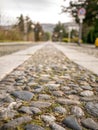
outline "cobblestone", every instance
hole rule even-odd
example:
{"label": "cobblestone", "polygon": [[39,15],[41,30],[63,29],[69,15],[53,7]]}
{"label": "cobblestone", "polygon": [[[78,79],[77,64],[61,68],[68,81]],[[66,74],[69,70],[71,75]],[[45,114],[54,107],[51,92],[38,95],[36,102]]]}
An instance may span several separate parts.
{"label": "cobblestone", "polygon": [[[63,53],[51,45],[48,45],[34,53],[31,58],[15,69],[0,82],[0,111],[1,115],[0,120],[0,130],[20,130],[18,129],[25,130],[70,130],[68,129],[77,130],[88,130],[90,129],[97,130],[98,128],[98,76],[82,67],[69,60]],[[89,121],[90,123],[92,125],[89,125]]]}

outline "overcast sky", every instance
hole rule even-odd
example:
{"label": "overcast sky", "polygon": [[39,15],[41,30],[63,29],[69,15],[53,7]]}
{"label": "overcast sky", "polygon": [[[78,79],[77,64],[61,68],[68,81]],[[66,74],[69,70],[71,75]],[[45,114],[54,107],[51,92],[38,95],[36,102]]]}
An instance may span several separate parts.
{"label": "overcast sky", "polygon": [[58,23],[58,21],[65,22],[67,22],[71,20],[71,18],[67,15],[63,13],[64,14],[60,14],[61,10],[61,5],[69,6],[68,5],[68,4],[70,0],[65,0],[67,1],[61,0],[0,0],[0,7],[1,17],[1,21],[11,23],[9,22],[15,21],[16,17],[19,16],[21,15],[19,14],[23,14],[24,16],[28,15],[32,21],[36,22],[45,23]]}

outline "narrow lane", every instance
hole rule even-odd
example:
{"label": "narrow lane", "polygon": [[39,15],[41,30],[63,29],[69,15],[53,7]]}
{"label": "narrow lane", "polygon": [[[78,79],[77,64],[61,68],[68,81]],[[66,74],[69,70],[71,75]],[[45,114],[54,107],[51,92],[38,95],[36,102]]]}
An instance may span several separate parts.
{"label": "narrow lane", "polygon": [[70,60],[65,56],[63,52],[56,48],[51,44],[46,43],[39,49],[27,60],[22,64],[15,69],[0,82],[0,130],[20,130],[18,129],[25,130],[70,130],[68,129],[77,130],[87,130],[91,129],[96,130],[98,129],[98,76],[84,68]]}

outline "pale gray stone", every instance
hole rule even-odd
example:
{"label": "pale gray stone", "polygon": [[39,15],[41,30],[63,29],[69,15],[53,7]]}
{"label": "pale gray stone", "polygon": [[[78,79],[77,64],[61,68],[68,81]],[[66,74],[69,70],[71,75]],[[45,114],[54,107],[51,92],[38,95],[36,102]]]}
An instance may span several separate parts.
{"label": "pale gray stone", "polygon": [[54,116],[50,115],[41,115],[42,120],[45,122],[50,124],[54,122],[56,119]]}
{"label": "pale gray stone", "polygon": [[72,114],[77,115],[75,116],[80,117],[84,116],[84,112],[83,111],[80,107],[77,106],[73,106],[71,110]]}
{"label": "pale gray stone", "polygon": [[86,107],[86,108],[88,112],[89,113],[94,116],[97,117],[98,117],[98,103],[88,102],[85,107]]}
{"label": "pale gray stone", "polygon": [[61,84],[47,84],[45,85],[49,88],[48,89],[52,91],[53,89],[54,91],[59,89],[60,85]]}
{"label": "pale gray stone", "polygon": [[93,96],[94,95],[93,91],[86,90],[80,93],[81,96],[88,96],[86,97]]}
{"label": "pale gray stone", "polygon": [[68,95],[71,94],[75,94],[79,93],[75,90],[72,90],[68,91],[64,91],[64,93]]}
{"label": "pale gray stone", "polygon": [[50,102],[40,101],[32,101],[31,104],[32,107],[43,108],[47,108],[51,106],[52,104]]}
{"label": "pale gray stone", "polygon": [[80,100],[82,101],[89,102],[93,101],[91,102],[96,101],[98,101],[98,97],[97,96],[93,96],[91,97],[87,98],[89,97],[81,97]]}
{"label": "pale gray stone", "polygon": [[34,107],[30,107],[30,110],[34,113],[32,114],[37,114],[41,113],[41,110],[38,108]]}
{"label": "pale gray stone", "polygon": [[34,89],[32,88],[38,85],[38,83],[37,83],[33,81],[33,82],[28,83],[27,85],[31,88]]}
{"label": "pale gray stone", "polygon": [[67,85],[72,88],[77,88],[79,86],[77,85],[76,85],[72,83]]}
{"label": "pale gray stone", "polygon": [[59,125],[55,123],[51,123],[50,126],[52,130],[66,130],[66,129]]}
{"label": "pale gray stone", "polygon": [[98,130],[98,122],[96,122],[91,118],[86,118],[88,119],[83,119],[81,122],[83,126],[89,129],[94,130]]}
{"label": "pale gray stone", "polygon": [[28,91],[15,91],[11,93],[13,96],[22,100],[29,101],[33,98],[34,94]]}
{"label": "pale gray stone", "polygon": [[69,116],[63,120],[63,122],[67,127],[72,129],[75,130],[82,130],[82,129],[77,120],[74,116]]}
{"label": "pale gray stone", "polygon": [[31,110],[30,111],[30,107],[28,107],[22,106],[19,110],[19,112],[21,112],[29,114],[33,114]]}
{"label": "pale gray stone", "polygon": [[34,93],[39,93],[44,90],[44,87],[42,86],[35,86],[33,90]]}
{"label": "pale gray stone", "polygon": [[25,116],[21,117],[11,120],[13,121],[9,121],[9,122],[4,124],[1,128],[1,130],[14,130],[16,127],[21,125],[21,124],[30,122],[32,119],[30,116]]}
{"label": "pale gray stone", "polygon": [[4,98],[1,100],[4,102],[10,103],[16,101],[9,95]]}
{"label": "pale gray stone", "polygon": [[60,90],[65,91],[72,89],[71,88],[67,86],[64,86],[60,88],[62,89]]}
{"label": "pale gray stone", "polygon": [[82,89],[87,90],[93,90],[91,86],[81,86]]}
{"label": "pale gray stone", "polygon": [[52,97],[50,95],[44,94],[39,94],[39,99],[44,100],[42,99],[47,100],[48,100]]}
{"label": "pale gray stone", "polygon": [[39,81],[42,82],[46,83],[50,81],[49,77],[51,76],[49,75],[42,74],[41,76],[40,74],[40,78]]}
{"label": "pale gray stone", "polygon": [[37,125],[29,124],[25,126],[25,130],[46,130],[42,127]]}
{"label": "pale gray stone", "polygon": [[58,97],[62,97],[64,93],[61,91],[53,91],[52,93],[53,95]]}
{"label": "pale gray stone", "polygon": [[24,90],[29,91],[33,90],[28,86],[26,86],[25,85]]}
{"label": "pale gray stone", "polygon": [[75,105],[75,104],[79,105],[81,103],[79,101],[68,99],[62,98],[58,98],[56,101],[61,104],[64,105]]}
{"label": "pale gray stone", "polygon": [[61,114],[66,114],[67,112],[67,111],[64,107],[60,106],[56,107],[55,106],[54,111]]}
{"label": "pale gray stone", "polygon": [[14,118],[15,114],[16,116],[16,111],[12,110],[2,109],[0,112],[0,120],[5,120]]}
{"label": "pale gray stone", "polygon": [[36,82],[33,81],[31,81],[26,84],[30,87],[32,87],[36,84],[33,84]]}
{"label": "pale gray stone", "polygon": [[73,95],[75,94],[71,95],[68,95],[67,97],[72,100],[76,100],[77,101],[78,100],[79,102],[80,97],[77,95]]}

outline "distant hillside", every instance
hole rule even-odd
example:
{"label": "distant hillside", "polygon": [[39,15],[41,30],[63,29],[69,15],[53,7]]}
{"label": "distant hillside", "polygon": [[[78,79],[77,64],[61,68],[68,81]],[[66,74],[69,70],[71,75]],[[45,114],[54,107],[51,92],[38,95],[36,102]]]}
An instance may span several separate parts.
{"label": "distant hillside", "polygon": [[78,26],[78,24],[74,22],[68,22],[66,23],[62,23],[66,26]]}
{"label": "distant hillside", "polygon": [[69,23],[64,23],[64,25],[67,31],[68,29],[69,31],[70,26],[72,29],[79,30],[79,25],[77,23],[73,22],[67,22]]}
{"label": "distant hillside", "polygon": [[55,24],[41,24],[43,28],[43,29],[45,32],[49,32],[52,33],[55,26]]}
{"label": "distant hillside", "polygon": [[[45,32],[49,32],[52,33],[54,28],[56,25],[57,24],[50,24],[44,23],[46,24],[41,24],[43,28],[43,29]],[[79,29],[79,25],[77,23],[73,22],[69,22],[67,23],[63,23],[67,31],[70,26],[73,30],[74,29],[78,30]]]}
{"label": "distant hillside", "polygon": [[11,30],[13,26],[14,25],[4,25],[6,26],[2,25],[4,26],[0,26],[1,29],[6,30]]}

